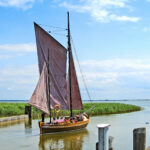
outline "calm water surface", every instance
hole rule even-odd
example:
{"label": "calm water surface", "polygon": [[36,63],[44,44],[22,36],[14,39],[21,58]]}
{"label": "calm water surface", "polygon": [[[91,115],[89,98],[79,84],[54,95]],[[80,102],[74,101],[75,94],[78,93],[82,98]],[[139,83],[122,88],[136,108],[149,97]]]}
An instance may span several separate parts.
{"label": "calm water surface", "polygon": [[146,127],[147,137],[147,144],[145,145],[149,146],[150,144],[150,139],[149,141],[150,133],[150,124],[146,124],[146,122],[150,122],[150,101],[128,101],[122,103],[126,103],[135,104],[141,106],[146,109],[141,111],[137,112],[122,114],[109,115],[105,116],[91,117],[91,121],[86,129],[72,132],[61,133],[57,134],[41,135],[39,133],[38,120],[34,120],[33,119],[32,124],[27,121],[18,123],[1,126],[0,127],[0,150],[95,150],[95,143],[97,142],[98,138],[98,134],[96,125],[100,123],[107,123],[111,124],[110,129],[109,127],[108,135],[110,135],[114,137],[114,141],[113,145],[115,150],[132,150],[133,134],[133,129],[139,127]]}

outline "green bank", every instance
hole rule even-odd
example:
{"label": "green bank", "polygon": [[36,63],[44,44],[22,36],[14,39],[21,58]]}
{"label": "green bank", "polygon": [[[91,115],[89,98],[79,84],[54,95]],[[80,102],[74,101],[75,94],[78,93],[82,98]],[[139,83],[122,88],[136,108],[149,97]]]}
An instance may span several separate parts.
{"label": "green bank", "polygon": [[[77,114],[82,113],[88,111],[92,106],[96,106],[88,113],[90,116],[100,115],[113,114],[121,113],[125,113],[130,112],[137,111],[141,110],[141,107],[133,105],[128,104],[116,103],[84,103],[84,110],[76,110],[72,112],[75,114]],[[12,116],[17,115],[21,115],[25,113],[25,106],[29,105],[26,103],[0,103],[0,117]],[[62,115],[69,115],[70,112],[65,110],[60,110],[60,112],[56,114],[54,111],[52,111],[53,115],[61,116]],[[41,115],[41,111],[36,109],[37,108],[32,108],[32,113],[33,117],[37,117]]]}

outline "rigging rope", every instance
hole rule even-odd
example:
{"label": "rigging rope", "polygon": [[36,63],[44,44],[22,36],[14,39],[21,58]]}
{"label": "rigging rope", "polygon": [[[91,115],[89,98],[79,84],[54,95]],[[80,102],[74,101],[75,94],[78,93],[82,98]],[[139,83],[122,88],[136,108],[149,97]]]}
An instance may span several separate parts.
{"label": "rigging rope", "polygon": [[88,89],[86,83],[82,70],[80,65],[78,57],[75,46],[71,35],[71,39],[73,47],[77,61],[79,68],[83,81],[83,83],[85,87],[85,89],[87,93],[89,99],[92,103],[92,100]]}
{"label": "rigging rope", "polygon": [[66,36],[67,35],[56,32],[51,31],[47,31],[50,35],[50,33],[62,36]]}
{"label": "rigging rope", "polygon": [[48,27],[60,29],[64,30],[68,30],[66,28],[58,27],[50,25],[39,24],[39,25]]}

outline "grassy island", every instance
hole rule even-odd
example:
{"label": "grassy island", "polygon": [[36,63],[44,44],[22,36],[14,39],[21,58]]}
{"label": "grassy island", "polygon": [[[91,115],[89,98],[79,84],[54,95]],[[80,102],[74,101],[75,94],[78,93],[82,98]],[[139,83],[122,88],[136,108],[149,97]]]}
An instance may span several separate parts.
{"label": "grassy island", "polygon": [[[90,109],[94,104],[95,106],[95,108],[91,111],[89,113],[90,116],[99,115],[114,114],[121,113],[125,113],[130,112],[137,111],[141,110],[141,107],[133,105],[128,104],[116,103],[84,103],[84,110],[80,111],[82,110],[76,111],[78,110],[73,111],[74,114],[77,114],[85,112]],[[24,114],[25,110],[25,106],[29,104],[25,103],[0,103],[0,117],[12,116],[16,115],[20,115]],[[37,117],[41,115],[41,111],[36,109],[37,108],[32,108],[32,113],[34,117]],[[65,110],[61,110],[58,115],[69,115],[70,112]],[[51,112],[54,114],[54,111]]]}

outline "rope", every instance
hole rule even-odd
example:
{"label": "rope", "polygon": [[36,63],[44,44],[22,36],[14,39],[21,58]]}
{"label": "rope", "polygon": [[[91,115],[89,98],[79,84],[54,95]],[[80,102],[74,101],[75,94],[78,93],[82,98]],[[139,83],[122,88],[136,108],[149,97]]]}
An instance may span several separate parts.
{"label": "rope", "polygon": [[50,34],[51,33],[56,35],[65,36],[66,38],[66,34],[62,34],[57,32],[50,31],[46,31]]}
{"label": "rope", "polygon": [[82,72],[82,71],[79,61],[78,57],[75,46],[71,35],[71,39],[73,47],[77,61],[79,68],[80,72],[83,82],[84,86],[88,96],[89,99],[92,103],[92,100],[90,94],[88,90],[84,76]]}
{"label": "rope", "polygon": [[68,30],[66,28],[58,27],[50,25],[39,24],[39,25],[48,27],[60,29],[64,30]]}

